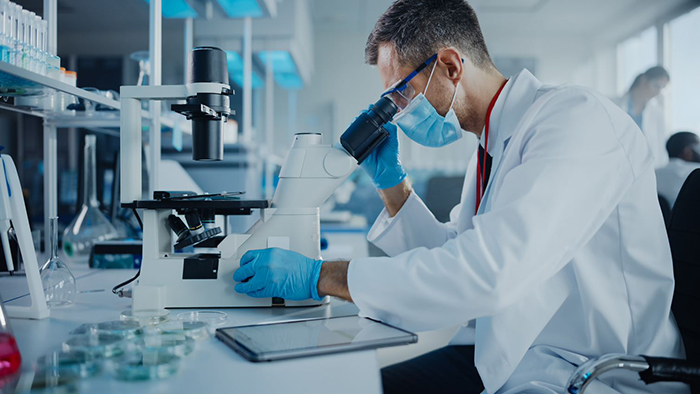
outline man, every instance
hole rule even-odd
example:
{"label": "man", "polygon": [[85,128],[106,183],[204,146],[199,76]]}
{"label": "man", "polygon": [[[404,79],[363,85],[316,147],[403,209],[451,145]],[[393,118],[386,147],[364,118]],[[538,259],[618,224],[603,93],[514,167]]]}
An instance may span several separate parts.
{"label": "man", "polygon": [[[470,131],[480,138],[480,148],[467,170],[460,204],[452,210],[450,223],[439,223],[412,190],[400,163],[396,126],[387,126],[391,136],[361,165],[375,183],[385,207],[367,237],[390,256],[342,261],[316,261],[291,251],[272,249],[248,252],[241,258],[241,268],[235,272],[236,291],[257,297],[316,298],[328,295],[354,301],[363,314],[416,332],[461,325],[450,346],[381,371],[385,393],[480,393],[560,393],[574,369],[589,358],[612,352],[682,357],[684,353],[677,328],[669,312],[674,284],[670,252],[656,195],[651,153],[642,133],[627,114],[601,95],[582,88],[544,86],[526,70],[507,80],[494,68],[473,10],[465,0],[398,0],[380,17],[366,44],[366,62],[377,66],[387,92],[402,110],[394,120],[402,131],[418,143],[434,147],[445,146]],[[592,383],[593,393],[650,392],[634,375],[614,373]],[[664,393],[687,392],[683,385],[663,384],[652,389]]]}
{"label": "man", "polygon": [[656,170],[657,186],[658,194],[666,200],[672,208],[683,184],[693,170],[700,168],[700,138],[695,134],[691,132],[678,132],[670,137],[666,145],[667,152],[670,158],[669,163],[664,167]]}

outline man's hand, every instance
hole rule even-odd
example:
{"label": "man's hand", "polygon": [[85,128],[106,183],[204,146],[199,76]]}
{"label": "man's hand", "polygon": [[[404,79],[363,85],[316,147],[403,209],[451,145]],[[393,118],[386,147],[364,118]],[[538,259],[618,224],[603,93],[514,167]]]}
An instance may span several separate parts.
{"label": "man's hand", "polygon": [[236,292],[243,293],[256,298],[279,297],[289,300],[304,300],[312,298],[319,302],[322,298],[318,292],[318,283],[323,261],[311,259],[299,253],[282,249],[273,248],[261,250],[250,250],[242,256],[239,269],[234,273],[233,278],[238,283],[235,287]]}
{"label": "man's hand", "polygon": [[406,173],[403,168],[399,156],[399,147],[397,126],[391,123],[388,123],[383,126],[389,133],[389,137],[380,144],[361,164],[362,169],[369,175],[376,188],[380,189],[386,189],[394,187],[402,182],[406,177]]}

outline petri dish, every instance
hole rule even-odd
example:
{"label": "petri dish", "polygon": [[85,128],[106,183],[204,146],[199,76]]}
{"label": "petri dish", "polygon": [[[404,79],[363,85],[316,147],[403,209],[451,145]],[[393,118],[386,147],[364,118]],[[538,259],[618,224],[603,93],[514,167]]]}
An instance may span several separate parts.
{"label": "petri dish", "polygon": [[57,350],[40,357],[35,361],[35,369],[38,371],[54,371],[61,375],[76,375],[80,378],[87,378],[97,375],[101,370],[101,364],[99,358],[82,351],[73,351]]}
{"label": "petri dish", "polygon": [[124,353],[122,356],[116,358],[111,361],[111,368],[115,378],[126,381],[142,381],[163,379],[171,376],[178,372],[179,367],[180,357],[163,350],[135,350]]}
{"label": "petri dish", "polygon": [[94,326],[99,333],[103,333],[119,335],[125,338],[132,338],[142,334],[142,331],[140,323],[136,321],[123,321],[110,321],[99,323]]}
{"label": "petri dish", "polygon": [[125,321],[135,321],[139,323],[144,326],[155,325],[163,322],[168,320],[171,311],[165,309],[157,310],[133,310],[129,309],[122,312],[121,311],[120,320]]}
{"label": "petri dish", "polygon": [[39,369],[34,372],[34,374],[31,385],[31,393],[49,393],[53,394],[66,393],[74,393],[79,392],[78,384],[81,379],[79,375],[65,371],[60,372],[53,369]]}
{"label": "petri dish", "polygon": [[66,340],[63,344],[63,351],[75,351],[87,353],[89,356],[98,358],[99,357],[108,358],[120,355],[124,350],[124,337],[120,335],[111,333],[101,332],[93,329],[89,333],[81,335],[75,335]]}
{"label": "petri dish", "polygon": [[70,332],[69,331],[69,335],[81,335],[89,333],[91,329],[95,328],[96,324],[92,323],[87,323],[79,326]]}
{"label": "petri dish", "polygon": [[170,321],[154,326],[161,334],[177,334],[184,335],[195,340],[202,340],[208,338],[210,334],[210,325],[205,322],[197,321]]}
{"label": "petri dish", "polygon": [[228,318],[227,314],[223,312],[219,311],[211,311],[201,310],[199,311],[183,312],[177,315],[178,321],[187,322],[204,322],[213,328],[223,325],[227,322]]}
{"label": "petri dish", "polygon": [[156,334],[154,335],[146,335],[142,337],[136,338],[129,343],[130,348],[144,352],[162,351],[166,353],[173,354],[179,357],[184,357],[192,353],[195,347],[195,343],[194,339],[183,334]]}

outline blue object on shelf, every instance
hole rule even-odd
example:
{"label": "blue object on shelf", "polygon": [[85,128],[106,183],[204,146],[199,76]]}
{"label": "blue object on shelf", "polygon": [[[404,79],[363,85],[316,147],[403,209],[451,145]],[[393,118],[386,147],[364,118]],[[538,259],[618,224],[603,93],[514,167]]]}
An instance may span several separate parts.
{"label": "blue object on shelf", "polygon": [[239,18],[250,17],[257,18],[265,16],[263,10],[257,0],[218,0],[218,2],[229,18]]}
{"label": "blue object on shelf", "polygon": [[[240,87],[244,86],[243,85],[243,60],[239,53],[231,51],[226,51],[230,78]],[[257,73],[253,71],[252,76],[252,88],[255,89],[264,88],[264,81]]]}
{"label": "blue object on shelf", "polygon": [[261,62],[266,65],[271,61],[273,69],[275,81],[280,88],[289,90],[294,89],[299,89],[303,88],[304,83],[299,73],[294,59],[288,51],[279,50],[275,51],[262,51],[257,54]]}
{"label": "blue object on shelf", "polygon": [[[196,18],[200,15],[189,5],[186,0],[163,0],[162,3],[162,15],[166,18],[181,19],[192,18]],[[144,0],[148,3],[150,3],[150,0]]]}

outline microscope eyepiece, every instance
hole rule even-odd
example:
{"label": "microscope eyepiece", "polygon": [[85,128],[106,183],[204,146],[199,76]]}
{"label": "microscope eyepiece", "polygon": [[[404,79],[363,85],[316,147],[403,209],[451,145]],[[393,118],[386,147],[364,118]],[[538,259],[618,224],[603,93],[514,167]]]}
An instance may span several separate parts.
{"label": "microscope eyepiece", "polygon": [[346,130],[342,135],[340,139],[342,147],[361,164],[371,152],[379,146],[390,134],[382,126],[391,121],[398,111],[398,107],[388,97],[382,97],[365,112],[361,113],[357,118]]}

